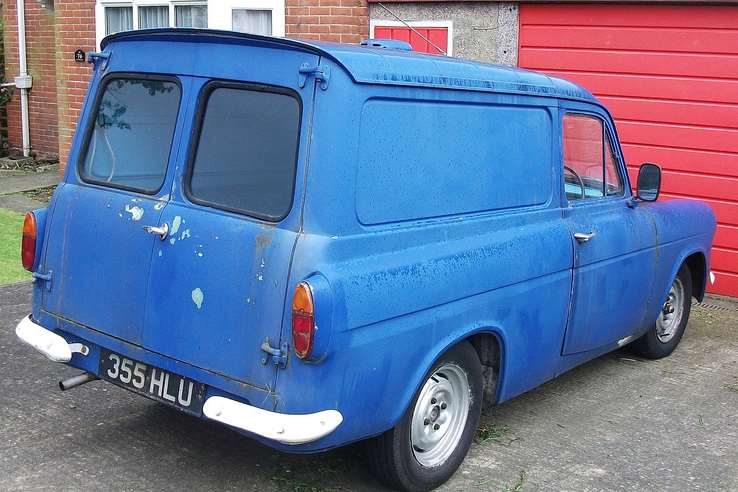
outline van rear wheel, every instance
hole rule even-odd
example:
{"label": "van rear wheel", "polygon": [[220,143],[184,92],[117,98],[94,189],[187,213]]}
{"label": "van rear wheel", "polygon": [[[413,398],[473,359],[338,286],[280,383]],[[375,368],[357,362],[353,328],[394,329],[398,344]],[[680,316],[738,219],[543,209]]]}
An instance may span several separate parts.
{"label": "van rear wheel", "polygon": [[481,364],[476,352],[468,342],[463,342],[450,350],[439,359],[430,371],[399,423],[391,430],[367,442],[368,459],[375,473],[382,482],[394,488],[409,491],[427,491],[439,486],[451,477],[463,461],[470,447],[481,414],[483,381]]}

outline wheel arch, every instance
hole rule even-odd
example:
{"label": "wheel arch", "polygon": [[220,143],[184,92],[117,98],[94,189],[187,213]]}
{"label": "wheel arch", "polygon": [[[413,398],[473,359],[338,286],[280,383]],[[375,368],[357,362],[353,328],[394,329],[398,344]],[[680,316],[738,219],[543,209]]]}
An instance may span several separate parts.
{"label": "wheel arch", "polygon": [[678,257],[678,261],[675,262],[666,284],[663,288],[660,299],[665,299],[673,282],[682,266],[686,265],[690,272],[692,279],[692,296],[701,302],[704,298],[707,282],[707,256],[702,249],[691,249],[685,251]]}
{"label": "wheel arch", "polygon": [[692,280],[692,294],[699,302],[703,301],[706,289],[707,281],[707,262],[705,254],[699,250],[690,254],[683,259],[682,264],[686,265],[690,272]]}
{"label": "wheel arch", "polygon": [[504,332],[495,326],[481,326],[473,329],[455,332],[449,336],[440,341],[419,366],[412,379],[392,421],[392,425],[396,424],[404,414],[430,371],[440,358],[450,350],[461,343],[469,342],[479,357],[483,372],[483,393],[484,397],[483,408],[488,408],[498,401],[504,383],[505,339]]}
{"label": "wheel arch", "polygon": [[483,380],[483,410],[492,407],[498,400],[498,394],[501,383],[502,359],[503,355],[502,344],[499,333],[492,331],[482,331],[474,334],[465,339],[469,341],[477,353],[482,366]]}

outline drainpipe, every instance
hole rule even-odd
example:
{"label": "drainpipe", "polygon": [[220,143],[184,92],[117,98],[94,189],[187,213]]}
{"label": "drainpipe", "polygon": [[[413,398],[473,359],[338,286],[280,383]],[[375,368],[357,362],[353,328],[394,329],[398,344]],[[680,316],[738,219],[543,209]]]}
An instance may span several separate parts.
{"label": "drainpipe", "polygon": [[30,154],[30,139],[29,120],[28,91],[32,85],[32,79],[27,72],[26,44],[25,35],[25,4],[24,0],[17,0],[17,14],[18,36],[19,58],[19,76],[15,77],[14,84],[16,88],[20,89],[21,95],[22,144],[23,155],[27,158]]}

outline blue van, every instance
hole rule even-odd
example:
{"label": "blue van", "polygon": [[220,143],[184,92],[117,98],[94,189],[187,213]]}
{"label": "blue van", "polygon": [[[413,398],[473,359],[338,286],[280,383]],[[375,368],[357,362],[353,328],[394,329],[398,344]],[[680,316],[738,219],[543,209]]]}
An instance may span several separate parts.
{"label": "blue van", "polygon": [[89,54],[95,68],[64,177],[47,209],[30,212],[24,224],[22,260],[35,277],[33,312],[17,326],[17,335],[52,360],[84,370],[84,374],[60,383],[62,390],[99,378],[202,419],[214,420],[284,451],[309,453],[366,439],[371,463],[383,481],[402,490],[430,490],[447,480],[460,465],[470,446],[482,408],[508,400],[588,360],[630,343],[643,357],[663,358],[676,348],[687,324],[691,298],[703,299],[716,220],[706,204],[680,200],[658,202],[661,168],[650,163],[641,167],[634,195],[611,115],[589,92],[574,84],[537,73],[415,53],[398,43],[357,46],[311,43],[217,31],[168,29],[120,33],[104,39],[100,53]]}

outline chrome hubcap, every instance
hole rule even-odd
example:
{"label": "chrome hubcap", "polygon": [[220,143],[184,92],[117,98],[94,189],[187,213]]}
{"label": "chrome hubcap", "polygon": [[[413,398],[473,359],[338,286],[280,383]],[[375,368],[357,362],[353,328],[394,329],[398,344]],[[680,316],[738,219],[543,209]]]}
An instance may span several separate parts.
{"label": "chrome hubcap", "polygon": [[466,373],[458,365],[447,363],[438,368],[425,383],[414,408],[411,425],[411,443],[414,455],[419,464],[426,467],[438,466],[447,460],[458,444],[464,431],[471,401],[470,389]]}
{"label": "chrome hubcap", "polygon": [[656,333],[660,342],[665,343],[669,342],[675,335],[682,321],[684,300],[684,288],[681,280],[677,277],[671,287],[656,323]]}

